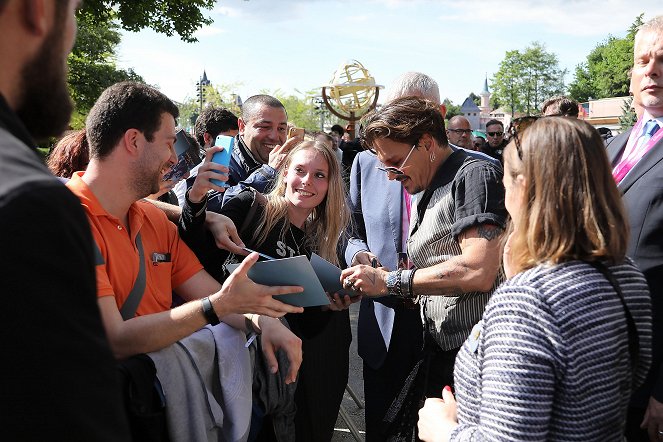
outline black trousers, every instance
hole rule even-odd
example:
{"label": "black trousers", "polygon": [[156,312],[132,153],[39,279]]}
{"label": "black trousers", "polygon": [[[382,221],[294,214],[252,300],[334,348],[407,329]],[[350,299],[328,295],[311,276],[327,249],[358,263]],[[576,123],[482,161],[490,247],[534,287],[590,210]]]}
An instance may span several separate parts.
{"label": "black trousers", "polygon": [[[421,325],[418,311],[414,311],[412,318],[406,316],[411,312],[406,312],[405,317],[398,318],[394,325],[394,330],[390,343],[390,347],[384,362],[379,368],[375,369],[364,363],[363,368],[365,408],[366,441],[370,442],[384,440],[381,430],[383,425],[383,419],[390,406],[403,386],[408,375],[421,356],[422,339]],[[411,320],[416,321],[412,325],[407,322]]]}
{"label": "black trousers", "polygon": [[427,369],[424,374],[425,378],[425,397],[430,398],[434,397],[438,398],[442,398],[442,389],[446,386],[454,387],[454,380],[453,376],[455,361],[459,348],[448,350],[442,350],[427,334],[424,353],[429,357]]}

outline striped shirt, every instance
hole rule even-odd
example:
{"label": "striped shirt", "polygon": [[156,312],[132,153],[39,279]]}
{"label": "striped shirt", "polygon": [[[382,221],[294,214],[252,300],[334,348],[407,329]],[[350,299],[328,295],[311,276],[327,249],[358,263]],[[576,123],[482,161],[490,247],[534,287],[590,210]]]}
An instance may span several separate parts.
{"label": "striped shirt", "polygon": [[[417,268],[427,268],[461,255],[462,251],[457,238],[464,230],[486,223],[503,227],[505,223],[504,192],[501,167],[486,161],[474,159],[461,151],[455,151],[441,166],[428,189],[422,195],[417,197],[418,207],[413,211],[408,246],[408,257]],[[467,337],[471,329],[480,319],[490,295],[503,278],[500,271],[491,290],[487,292],[466,292],[456,296],[422,296],[420,301],[424,328],[444,351],[459,348]]]}
{"label": "striped shirt", "polygon": [[577,261],[551,266],[538,266],[516,275],[498,288],[488,303],[484,316],[458,354],[454,371],[459,425],[451,434],[451,441],[623,441],[624,421],[632,387],[641,384],[651,363],[651,304],[647,283],[641,272],[628,259],[626,264],[610,268],[621,289],[638,331],[640,352],[637,358],[636,370],[632,373],[628,345],[627,322],[623,306],[612,286],[601,274],[587,263]]}

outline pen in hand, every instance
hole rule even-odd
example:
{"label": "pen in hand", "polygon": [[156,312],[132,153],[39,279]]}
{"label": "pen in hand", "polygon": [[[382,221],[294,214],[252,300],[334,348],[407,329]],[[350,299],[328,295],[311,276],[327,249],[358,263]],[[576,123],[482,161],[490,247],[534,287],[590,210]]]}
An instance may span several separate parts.
{"label": "pen in hand", "polygon": [[276,259],[272,257],[265,254],[263,254],[254,250],[250,249],[246,247],[242,247],[242,249],[250,253],[257,253],[259,256],[268,260],[276,260]]}

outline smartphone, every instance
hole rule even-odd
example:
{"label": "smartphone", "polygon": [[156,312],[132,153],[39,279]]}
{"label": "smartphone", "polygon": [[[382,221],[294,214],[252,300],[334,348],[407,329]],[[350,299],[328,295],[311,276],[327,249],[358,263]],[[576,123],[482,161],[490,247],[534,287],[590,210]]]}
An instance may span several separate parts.
{"label": "smartphone", "polygon": [[176,141],[174,147],[179,161],[164,175],[163,180],[165,181],[169,180],[180,181],[184,175],[201,162],[201,161],[197,147],[193,146],[186,137],[182,128],[176,133]]}
{"label": "smartphone", "polygon": [[[215,153],[212,157],[211,161],[218,164],[228,167],[230,162],[232,151],[235,141],[234,137],[223,135],[218,135],[215,141],[215,146],[220,146],[224,148],[222,151]],[[210,180],[212,183],[222,187],[229,187],[228,183],[215,179]]]}
{"label": "smartphone", "polygon": [[287,139],[298,137],[303,139],[305,133],[305,129],[296,127],[290,127],[288,131]]}

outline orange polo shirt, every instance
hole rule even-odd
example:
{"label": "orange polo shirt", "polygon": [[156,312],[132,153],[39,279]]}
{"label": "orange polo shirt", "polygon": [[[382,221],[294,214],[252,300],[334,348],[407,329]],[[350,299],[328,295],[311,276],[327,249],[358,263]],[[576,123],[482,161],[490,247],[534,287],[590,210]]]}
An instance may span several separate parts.
{"label": "orange polo shirt", "polygon": [[[84,172],[77,172],[66,185],[81,201],[89,220],[93,236],[105,262],[96,266],[97,297],[114,296],[119,309],[127,298],[133,286],[139,271],[139,255],[135,243],[135,235],[140,230],[145,262],[146,284],[145,292],[136,313],[137,316],[151,314],[169,310],[172,303],[172,289],[179,286],[203,268],[194,254],[180,238],[175,225],[169,221],[163,212],[148,202],[139,201],[131,205],[128,217],[130,234],[117,218],[106,211],[84,181],[80,177]],[[163,262],[163,258],[155,260],[155,254],[170,255],[170,262]]]}

